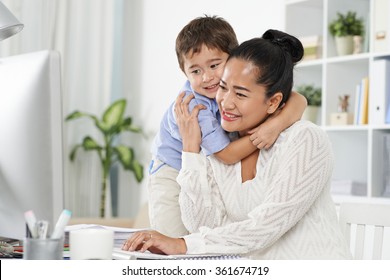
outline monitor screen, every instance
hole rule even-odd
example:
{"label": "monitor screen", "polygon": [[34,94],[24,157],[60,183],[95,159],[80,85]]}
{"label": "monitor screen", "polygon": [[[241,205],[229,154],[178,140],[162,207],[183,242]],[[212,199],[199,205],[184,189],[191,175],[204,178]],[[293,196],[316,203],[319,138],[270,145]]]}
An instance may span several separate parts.
{"label": "monitor screen", "polygon": [[19,239],[25,238],[26,230],[24,215],[27,210],[32,210],[38,220],[47,220],[52,228],[64,207],[63,196],[63,183],[62,110],[60,76],[60,56],[58,52],[46,50],[8,57],[0,58],[0,236]]}

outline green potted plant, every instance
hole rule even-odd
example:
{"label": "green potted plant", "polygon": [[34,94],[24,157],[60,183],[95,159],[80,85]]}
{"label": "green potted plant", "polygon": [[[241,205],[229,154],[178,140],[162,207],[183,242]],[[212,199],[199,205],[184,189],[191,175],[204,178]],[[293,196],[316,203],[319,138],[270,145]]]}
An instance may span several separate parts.
{"label": "green potted plant", "polygon": [[[345,14],[338,12],[336,18],[330,22],[329,27],[329,31],[331,35],[335,38],[337,53],[340,55],[346,55],[350,54],[360,52],[361,48],[361,43],[364,32],[364,22],[362,18],[357,18],[356,12],[349,11]],[[359,50],[356,49],[359,47]]]}
{"label": "green potted plant", "polygon": [[109,176],[111,167],[118,161],[124,169],[133,172],[138,183],[141,182],[143,178],[143,166],[136,160],[134,150],[132,147],[117,143],[117,138],[124,132],[142,133],[140,128],[132,125],[132,117],[124,117],[124,114],[126,106],[126,99],[121,99],[114,102],[104,111],[102,116],[100,119],[92,114],[81,112],[76,110],[67,116],[65,120],[69,121],[85,117],[90,118],[94,123],[96,127],[101,133],[103,141],[103,144],[101,144],[90,136],[85,136],[81,143],[74,146],[71,151],[69,156],[71,161],[74,161],[77,152],[79,148],[82,148],[86,151],[94,151],[98,153],[102,169],[102,180],[100,206],[100,217],[105,217],[106,211],[106,190],[110,182]]}
{"label": "green potted plant", "polygon": [[312,84],[302,84],[296,87],[296,91],[303,95],[307,100],[308,105],[304,113],[302,118],[313,122],[316,123],[317,121],[318,112],[321,105],[322,100],[321,99],[322,91],[320,87],[317,87]]}

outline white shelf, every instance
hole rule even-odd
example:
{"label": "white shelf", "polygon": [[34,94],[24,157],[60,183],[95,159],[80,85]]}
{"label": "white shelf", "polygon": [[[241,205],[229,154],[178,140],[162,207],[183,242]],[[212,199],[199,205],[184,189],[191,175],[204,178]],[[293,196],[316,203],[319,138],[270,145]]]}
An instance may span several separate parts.
{"label": "white shelf", "polygon": [[[365,77],[370,77],[372,65],[375,60],[382,59],[390,60],[390,43],[388,51],[378,52],[373,52],[374,0],[287,0],[285,4],[286,32],[298,37],[318,36],[322,38],[321,54],[318,59],[310,60],[304,60],[297,65],[295,75],[295,85],[304,84],[312,84],[322,88],[322,104],[320,117],[317,122],[329,135],[335,156],[335,167],[332,180],[348,180],[368,186],[365,196],[342,195],[333,195],[336,203],[347,201],[385,203],[390,204],[390,197],[382,197],[384,186],[384,173],[383,167],[384,157],[384,136],[390,135],[390,124],[380,125],[376,124],[358,125],[340,125],[336,126],[330,125],[330,114],[337,112],[338,98],[346,94],[350,95],[349,112],[354,113],[356,85]],[[343,56],[337,56],[334,40],[328,30],[329,22],[336,17],[337,12],[345,13],[348,11],[355,11],[359,18],[363,18],[368,28],[362,53]],[[368,94],[384,94],[371,92]]]}

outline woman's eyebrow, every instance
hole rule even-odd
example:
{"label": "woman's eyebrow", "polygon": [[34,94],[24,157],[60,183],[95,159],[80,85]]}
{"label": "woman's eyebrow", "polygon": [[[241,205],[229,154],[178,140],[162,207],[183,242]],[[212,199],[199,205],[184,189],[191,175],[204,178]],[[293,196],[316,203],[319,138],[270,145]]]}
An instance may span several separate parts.
{"label": "woman's eyebrow", "polygon": [[[233,86],[233,88],[240,90],[247,91],[245,92],[250,92],[250,90],[244,87],[240,86]],[[220,82],[225,85],[227,84],[224,80],[220,79]]]}
{"label": "woman's eyebrow", "polygon": [[233,86],[233,88],[244,91],[249,92],[250,92],[250,90],[244,87],[240,86]]}

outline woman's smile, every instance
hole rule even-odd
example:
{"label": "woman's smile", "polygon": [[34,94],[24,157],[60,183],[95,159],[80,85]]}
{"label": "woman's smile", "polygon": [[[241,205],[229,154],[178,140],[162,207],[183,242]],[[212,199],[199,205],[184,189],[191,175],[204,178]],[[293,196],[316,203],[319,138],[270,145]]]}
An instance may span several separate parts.
{"label": "woman's smile", "polygon": [[222,115],[221,113],[223,120],[224,120],[229,122],[237,120],[240,116],[241,115],[238,115],[226,112],[227,111],[222,111]]}

